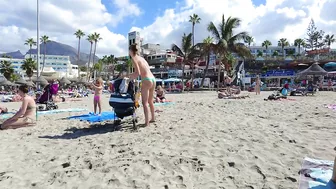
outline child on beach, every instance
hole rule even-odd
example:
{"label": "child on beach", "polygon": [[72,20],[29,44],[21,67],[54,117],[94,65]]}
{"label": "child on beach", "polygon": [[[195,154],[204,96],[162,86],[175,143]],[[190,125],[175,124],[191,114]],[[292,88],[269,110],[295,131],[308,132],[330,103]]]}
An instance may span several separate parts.
{"label": "child on beach", "polygon": [[94,85],[92,82],[91,87],[95,90],[94,97],[94,114],[96,114],[97,110],[97,105],[99,109],[99,116],[101,113],[101,98],[103,87],[103,82],[101,78],[98,78],[95,83]]}
{"label": "child on beach", "polygon": [[159,103],[164,103],[166,100],[165,95],[165,91],[161,86],[160,84],[157,88],[156,93],[156,102]]}
{"label": "child on beach", "polygon": [[255,88],[256,95],[260,95],[261,85],[261,81],[259,77],[259,75],[257,75],[255,83],[256,83]]}

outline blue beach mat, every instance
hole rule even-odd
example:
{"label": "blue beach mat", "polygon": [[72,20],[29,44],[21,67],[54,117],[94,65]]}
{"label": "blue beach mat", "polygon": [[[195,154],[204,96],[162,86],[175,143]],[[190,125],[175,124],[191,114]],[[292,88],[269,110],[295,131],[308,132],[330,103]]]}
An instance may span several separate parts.
{"label": "blue beach mat", "polygon": [[299,189],[334,189],[336,188],[336,184],[329,180],[332,178],[333,161],[322,160],[318,160],[309,158],[305,158],[301,169],[300,172],[300,180]]}
{"label": "blue beach mat", "polygon": [[117,118],[112,110],[111,112],[102,112],[101,115],[95,115],[92,113],[77,116],[73,116],[67,118],[69,119],[77,119],[81,121],[87,121],[91,123],[102,122],[104,121],[117,119]]}
{"label": "blue beach mat", "polygon": [[39,115],[54,114],[58,113],[71,112],[77,112],[88,111],[87,109],[79,108],[70,108],[68,109],[59,109],[44,111],[38,111],[37,114]]}
{"label": "blue beach mat", "polygon": [[176,103],[174,102],[165,102],[163,103],[154,103],[154,106],[162,106],[173,105]]}
{"label": "blue beach mat", "polygon": [[13,112],[6,112],[8,113],[4,113],[0,114],[0,119],[7,119],[11,117],[16,113]]}
{"label": "blue beach mat", "polygon": [[[69,112],[79,112],[88,111],[87,109],[77,108],[70,108],[68,109],[60,109],[44,111],[39,111],[38,110],[37,115],[44,115],[60,113]],[[14,112],[10,112],[6,113],[0,114],[0,118],[1,120],[10,118],[11,117],[16,113]]]}

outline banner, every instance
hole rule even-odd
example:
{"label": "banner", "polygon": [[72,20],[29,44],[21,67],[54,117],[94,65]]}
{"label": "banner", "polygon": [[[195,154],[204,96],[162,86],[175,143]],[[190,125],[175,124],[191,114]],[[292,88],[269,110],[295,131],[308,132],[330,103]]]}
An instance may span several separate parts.
{"label": "banner", "polygon": [[320,49],[314,50],[306,51],[308,55],[324,54],[325,54],[330,52],[330,48],[323,48],[325,49]]}

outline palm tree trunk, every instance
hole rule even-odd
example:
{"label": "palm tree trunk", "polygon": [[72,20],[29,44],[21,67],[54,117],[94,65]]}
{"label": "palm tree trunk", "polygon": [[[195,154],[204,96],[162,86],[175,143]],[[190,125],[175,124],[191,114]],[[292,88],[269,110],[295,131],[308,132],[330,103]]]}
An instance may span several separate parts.
{"label": "palm tree trunk", "polygon": [[87,81],[89,81],[90,75],[90,71],[89,71],[91,59],[92,53],[92,47],[93,43],[91,43],[90,47],[89,62],[87,64]]}
{"label": "palm tree trunk", "polygon": [[[46,51],[46,43],[44,43],[44,52],[43,65],[41,73],[42,72],[43,73],[45,65],[45,61]],[[38,56],[38,58],[39,58],[39,57]]]}
{"label": "palm tree trunk", "polygon": [[30,45],[30,51],[29,49],[30,53],[30,57],[31,59],[32,51],[32,45]]}
{"label": "palm tree trunk", "polygon": [[[92,57],[93,61],[93,67],[95,64],[95,56],[96,52],[97,42],[95,42],[94,48],[93,59]],[[94,71],[94,81],[96,79],[96,75],[97,71],[95,69]]]}
{"label": "palm tree trunk", "polygon": [[204,71],[202,80],[201,81],[200,88],[203,88],[204,83],[208,70],[210,58],[210,53],[208,53],[207,58],[206,67]]}
{"label": "palm tree trunk", "polygon": [[300,51],[301,49],[301,45],[298,45],[298,52],[299,50],[298,55],[300,56],[301,55]]}
{"label": "palm tree trunk", "polygon": [[183,61],[182,66],[182,93],[184,90],[184,77],[185,69],[185,65]]}
{"label": "palm tree trunk", "polygon": [[192,29],[192,40],[193,40],[192,44],[194,47],[194,30],[195,24],[193,22]]}
{"label": "palm tree trunk", "polygon": [[80,71],[79,67],[80,57],[80,42],[81,38],[79,36],[78,47],[78,58],[77,62],[78,68],[78,79],[80,76]]}
{"label": "palm tree trunk", "polygon": [[221,75],[220,77],[221,71],[221,62],[219,62],[219,64],[217,65],[219,65],[218,69],[218,73],[217,84],[217,91],[219,91],[220,87],[220,81]]}

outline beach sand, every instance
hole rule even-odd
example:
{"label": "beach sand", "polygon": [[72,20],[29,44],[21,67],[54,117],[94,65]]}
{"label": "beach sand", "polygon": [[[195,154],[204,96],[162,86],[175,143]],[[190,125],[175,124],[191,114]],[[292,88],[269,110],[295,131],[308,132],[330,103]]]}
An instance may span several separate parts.
{"label": "beach sand", "polygon": [[[90,127],[87,123],[74,120],[63,120],[68,116],[82,113],[64,113],[39,116],[38,125],[34,127],[12,130],[0,131],[0,189],[54,188],[85,189],[116,188],[172,189],[176,188],[201,189],[221,188],[230,189],[281,189],[298,188],[298,172],[304,157],[333,160],[335,156],[333,149],[336,145],[336,112],[324,107],[323,104],[336,104],[336,92],[321,92],[313,97],[294,97],[295,101],[263,101],[271,93],[263,91],[260,97],[250,92],[250,99],[232,100],[217,99],[217,92],[197,92],[193,93],[166,95],[175,105],[157,106],[156,122],[149,127],[141,128],[136,132],[131,131],[131,123],[127,118],[120,129],[108,124]],[[86,108],[92,110],[92,96],[80,102],[59,103],[59,108]],[[6,103],[9,109],[18,109],[20,103]],[[103,108],[106,112],[111,109],[106,95]],[[138,109],[139,123],[144,123],[142,109]]]}

